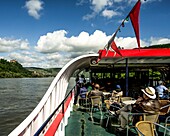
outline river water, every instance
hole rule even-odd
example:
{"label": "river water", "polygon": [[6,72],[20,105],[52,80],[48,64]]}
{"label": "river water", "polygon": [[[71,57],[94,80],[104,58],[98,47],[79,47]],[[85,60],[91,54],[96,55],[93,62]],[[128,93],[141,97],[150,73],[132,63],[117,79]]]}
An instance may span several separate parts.
{"label": "river water", "polygon": [[47,90],[51,83],[54,78],[5,78],[1,78],[0,81],[0,136],[6,136],[17,126],[27,117],[36,106],[39,102]]}

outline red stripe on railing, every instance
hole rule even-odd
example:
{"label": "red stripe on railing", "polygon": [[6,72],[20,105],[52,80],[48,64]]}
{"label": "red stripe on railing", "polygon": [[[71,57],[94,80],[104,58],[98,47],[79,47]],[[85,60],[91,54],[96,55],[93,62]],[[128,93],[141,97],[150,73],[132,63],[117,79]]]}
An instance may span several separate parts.
{"label": "red stripe on railing", "polygon": [[70,102],[74,95],[74,93],[71,94],[73,95],[70,95],[64,105],[64,113],[62,113],[62,110],[60,111],[58,115],[57,115],[55,119],[45,134],[45,136],[54,136],[56,131],[57,131],[58,128],[60,124],[62,119],[63,119],[65,113],[70,103]]}

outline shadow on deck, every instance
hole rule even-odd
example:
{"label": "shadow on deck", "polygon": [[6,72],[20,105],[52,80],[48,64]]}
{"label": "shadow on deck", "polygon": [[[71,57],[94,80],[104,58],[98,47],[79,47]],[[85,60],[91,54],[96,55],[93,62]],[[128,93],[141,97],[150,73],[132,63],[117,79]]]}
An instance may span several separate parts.
{"label": "shadow on deck", "polygon": [[[90,111],[89,111],[85,108],[81,106],[79,108],[75,106],[74,105],[74,109],[72,113],[71,111],[71,115],[68,121],[68,125],[67,125],[65,130],[66,134],[64,135],[69,136],[124,136],[126,135],[126,131],[121,133],[117,131],[115,126],[112,124],[118,124],[118,122],[117,118],[111,118],[111,122],[110,120],[108,126],[106,129],[106,125],[108,114],[105,108],[106,107],[103,107],[102,114],[102,118],[101,120],[101,115],[99,110],[97,108],[94,112],[93,110],[93,121],[94,121],[93,123],[90,115]],[[129,136],[136,136],[136,134],[129,132],[130,133]]]}

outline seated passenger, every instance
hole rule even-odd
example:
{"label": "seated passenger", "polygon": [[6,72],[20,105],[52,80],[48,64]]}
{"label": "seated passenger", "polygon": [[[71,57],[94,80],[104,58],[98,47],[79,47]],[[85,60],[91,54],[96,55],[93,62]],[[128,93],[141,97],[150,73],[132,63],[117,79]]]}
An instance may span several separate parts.
{"label": "seated passenger", "polygon": [[90,98],[92,96],[101,96],[103,100],[104,97],[103,92],[99,90],[100,86],[99,84],[95,84],[94,89],[95,90],[93,90],[88,93],[88,97]]}
{"label": "seated passenger", "polygon": [[167,95],[168,91],[168,88],[164,86],[163,81],[159,81],[158,84],[159,84],[156,88],[156,90],[158,93],[160,99],[168,99],[168,93]]}
{"label": "seated passenger", "polygon": [[80,93],[78,97],[77,104],[75,104],[79,106],[79,100],[82,98],[86,98],[87,89],[85,84],[82,84],[82,87],[80,89]]}
{"label": "seated passenger", "polygon": [[86,87],[87,85],[87,90],[89,93],[92,89],[93,90],[92,84],[89,82],[87,82]]}
{"label": "seated passenger", "polygon": [[122,97],[123,95],[123,91],[121,89],[120,85],[116,85],[116,89],[114,91],[113,89],[112,96],[113,97]]}
{"label": "seated passenger", "polygon": [[136,112],[141,113],[149,113],[153,114],[159,112],[160,108],[160,104],[159,102],[156,98],[155,89],[152,87],[148,87],[144,89],[141,89],[142,93],[143,91],[143,96],[138,98],[135,104],[127,105],[126,105],[122,108],[119,110],[115,111],[115,114],[118,115],[119,115],[119,119],[121,126],[121,127],[117,129],[120,131],[121,131],[125,129],[127,122],[128,118],[128,114],[131,112],[136,113]]}
{"label": "seated passenger", "polygon": [[109,100],[110,104],[110,110],[114,111],[119,109],[121,107],[120,104],[120,96],[121,98],[123,94],[123,90],[122,92],[120,85],[116,85],[116,89],[115,90],[114,89],[110,98],[110,102]]}
{"label": "seated passenger", "polygon": [[108,92],[112,93],[112,92],[114,89],[112,84],[109,80],[106,84],[106,87],[105,85],[106,92]]}

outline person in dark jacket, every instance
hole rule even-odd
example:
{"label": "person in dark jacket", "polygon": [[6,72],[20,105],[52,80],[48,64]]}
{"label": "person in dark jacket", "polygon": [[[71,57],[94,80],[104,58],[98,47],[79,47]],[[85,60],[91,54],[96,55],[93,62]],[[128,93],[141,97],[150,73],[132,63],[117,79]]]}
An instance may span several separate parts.
{"label": "person in dark jacket", "polygon": [[135,103],[136,104],[133,104],[127,105],[122,108],[119,110],[115,111],[115,114],[118,115],[119,115],[119,119],[121,126],[121,127],[117,129],[120,131],[121,131],[125,129],[127,122],[129,113],[133,112],[137,113],[135,112],[144,113],[148,113],[155,114],[159,112],[160,108],[160,104],[158,100],[156,98],[155,89],[152,87],[148,87],[144,89],[141,89],[142,93],[143,91],[143,96],[138,98]]}

